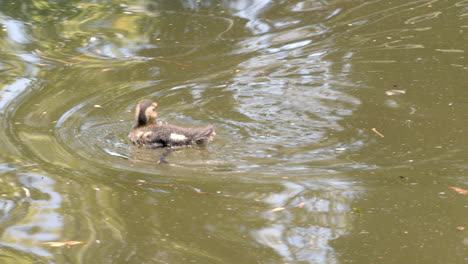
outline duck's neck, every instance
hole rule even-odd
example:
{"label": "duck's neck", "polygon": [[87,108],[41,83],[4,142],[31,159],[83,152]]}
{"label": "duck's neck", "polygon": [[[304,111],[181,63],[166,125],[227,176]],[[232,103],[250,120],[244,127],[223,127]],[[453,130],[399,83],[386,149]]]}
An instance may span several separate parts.
{"label": "duck's neck", "polygon": [[156,120],[146,120],[146,118],[138,118],[138,119],[135,125],[134,124],[134,128],[139,128],[152,125],[156,125],[158,124]]}
{"label": "duck's neck", "polygon": [[144,111],[138,104],[136,111],[136,123],[134,127],[134,128],[138,128],[147,126],[152,125],[156,125],[157,123],[157,122],[156,118],[149,115],[146,115],[146,111]]}

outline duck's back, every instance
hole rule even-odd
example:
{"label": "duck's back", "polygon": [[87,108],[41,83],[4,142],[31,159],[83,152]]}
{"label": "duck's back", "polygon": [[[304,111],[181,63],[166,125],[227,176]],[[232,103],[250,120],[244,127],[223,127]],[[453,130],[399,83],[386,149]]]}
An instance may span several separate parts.
{"label": "duck's back", "polygon": [[134,145],[143,145],[154,148],[161,147],[183,146],[206,143],[212,140],[216,134],[212,125],[210,125],[203,127],[188,128],[171,125],[162,124],[160,125],[154,125],[136,128],[129,133],[129,138]]}

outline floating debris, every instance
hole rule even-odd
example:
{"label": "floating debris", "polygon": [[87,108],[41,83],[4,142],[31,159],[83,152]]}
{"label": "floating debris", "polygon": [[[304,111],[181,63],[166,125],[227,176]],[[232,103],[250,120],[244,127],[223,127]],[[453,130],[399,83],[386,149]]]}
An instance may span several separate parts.
{"label": "floating debris", "polygon": [[450,188],[463,195],[468,195],[468,190],[461,189],[461,188],[454,187],[450,187]]}
{"label": "floating debris", "polygon": [[71,248],[71,246],[79,244],[83,244],[86,242],[78,241],[67,241],[63,242],[45,242],[41,244],[52,246],[50,247],[59,247],[66,246],[67,248]]}
{"label": "floating debris", "polygon": [[372,131],[378,135],[383,138],[384,136],[384,135],[380,133],[380,132],[375,129],[377,128],[372,128]]}
{"label": "floating debris", "polygon": [[388,96],[402,95],[407,93],[406,92],[405,90],[404,90],[389,90],[385,92]]}
{"label": "floating debris", "polygon": [[283,207],[278,207],[276,208],[275,208],[271,210],[272,212],[281,211],[287,208]]}

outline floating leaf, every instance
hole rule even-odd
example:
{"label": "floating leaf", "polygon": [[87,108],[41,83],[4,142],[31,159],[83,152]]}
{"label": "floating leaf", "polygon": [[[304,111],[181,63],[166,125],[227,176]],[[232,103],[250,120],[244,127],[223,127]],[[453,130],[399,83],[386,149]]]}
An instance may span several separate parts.
{"label": "floating leaf", "polygon": [[389,90],[385,92],[388,96],[401,95],[406,94],[406,91],[402,90]]}
{"label": "floating leaf", "polygon": [[273,212],[280,211],[285,209],[285,207],[278,207],[271,210]]}
{"label": "floating leaf", "polygon": [[450,188],[463,195],[468,195],[468,191],[460,188],[454,187],[450,187]]}
{"label": "floating leaf", "polygon": [[205,193],[203,192],[202,191],[202,190],[198,188],[192,187],[190,188],[195,191],[197,193]]}
{"label": "floating leaf", "polygon": [[69,248],[74,245],[81,244],[85,243],[86,242],[78,241],[66,241],[64,242],[47,242],[41,243],[47,245],[48,245],[52,247],[58,247],[67,246],[65,247]]}
{"label": "floating leaf", "polygon": [[43,244],[48,245],[52,247],[60,247],[66,245],[66,242],[45,242],[41,244]]}

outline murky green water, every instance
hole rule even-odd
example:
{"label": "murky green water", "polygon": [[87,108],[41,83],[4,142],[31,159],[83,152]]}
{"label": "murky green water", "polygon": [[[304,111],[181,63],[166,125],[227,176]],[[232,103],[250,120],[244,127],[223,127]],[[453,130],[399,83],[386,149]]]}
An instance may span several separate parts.
{"label": "murky green water", "polygon": [[[0,1],[0,219],[0,263],[382,263],[464,263],[468,261],[468,208],[467,197],[449,187],[468,189],[467,120],[468,105],[466,52],[468,1],[252,1],[29,1]],[[169,165],[155,164],[163,150],[140,149],[130,145],[126,137],[131,126],[135,104],[144,97],[158,100],[161,120],[182,125],[215,124],[218,136],[209,146],[180,149],[168,157]],[[51,247],[44,242],[82,241],[86,244]],[[386,95],[387,90],[404,90],[406,94]]]}

